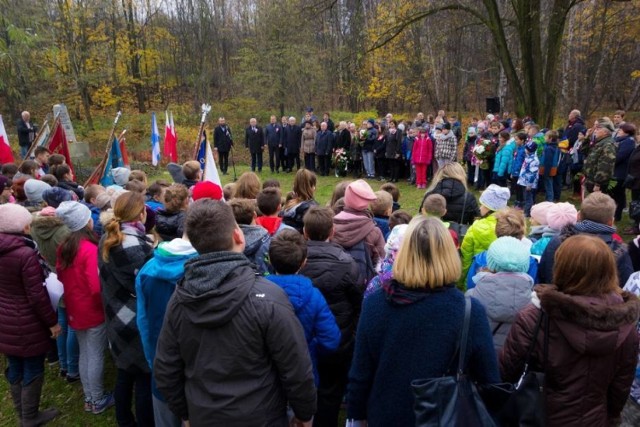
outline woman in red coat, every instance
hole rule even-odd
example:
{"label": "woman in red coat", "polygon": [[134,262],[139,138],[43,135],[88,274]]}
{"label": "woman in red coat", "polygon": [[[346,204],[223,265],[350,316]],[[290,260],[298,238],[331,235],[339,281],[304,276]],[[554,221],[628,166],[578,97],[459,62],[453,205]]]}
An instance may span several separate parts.
{"label": "woman in red coat", "polygon": [[43,285],[45,279],[44,262],[37,251],[35,244],[28,235],[32,218],[31,214],[23,207],[15,204],[1,204],[0,211],[0,352],[8,357],[9,365],[6,374],[15,408],[23,426],[34,426],[46,423],[58,415],[58,411],[52,408],[42,412],[38,411],[44,378],[44,364],[45,356],[53,344],[51,340],[60,334],[60,327],[57,323],[57,315],[53,309],[46,289]]}
{"label": "woman in red coat", "polygon": [[[553,279],[554,285],[535,286],[531,304],[520,312],[506,340],[500,359],[500,367],[504,381],[516,382],[522,373],[526,356],[538,318],[542,314],[548,321],[538,334],[532,354],[532,365],[536,370],[545,372],[547,426],[602,426],[615,425],[626,402],[636,369],[638,346],[636,327],[640,313],[640,302],[636,296],[619,289],[614,254],[600,238],[586,235],[576,235],[565,240],[556,252]],[[548,355],[544,354],[545,335],[548,335]]]}
{"label": "woman in red coat", "polygon": [[427,167],[431,164],[433,153],[433,145],[431,140],[427,134],[424,128],[420,128],[419,135],[414,142],[411,156],[412,158],[412,162],[415,166],[416,174],[416,185],[418,189],[426,189],[427,183]]}

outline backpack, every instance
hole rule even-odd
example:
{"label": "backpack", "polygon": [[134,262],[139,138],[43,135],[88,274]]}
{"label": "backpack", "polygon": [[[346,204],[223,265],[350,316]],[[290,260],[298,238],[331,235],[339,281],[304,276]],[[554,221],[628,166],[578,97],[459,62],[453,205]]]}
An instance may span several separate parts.
{"label": "backpack", "polygon": [[356,261],[358,268],[358,277],[356,285],[364,289],[371,278],[372,279],[375,275],[375,269],[371,258],[370,251],[366,244],[364,239],[363,239],[351,247],[343,249]]}

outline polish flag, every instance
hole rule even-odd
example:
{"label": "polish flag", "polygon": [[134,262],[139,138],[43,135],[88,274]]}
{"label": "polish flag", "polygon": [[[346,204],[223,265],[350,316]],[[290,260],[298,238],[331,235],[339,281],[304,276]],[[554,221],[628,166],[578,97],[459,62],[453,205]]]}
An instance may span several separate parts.
{"label": "polish flag", "polygon": [[168,111],[165,111],[165,127],[164,150],[164,155],[169,158],[170,162],[177,162],[177,138],[173,121],[173,117],[172,112],[170,118]]}
{"label": "polish flag", "polygon": [[6,131],[3,122],[1,114],[0,117],[0,164],[10,163],[14,163],[15,160],[12,151]]}

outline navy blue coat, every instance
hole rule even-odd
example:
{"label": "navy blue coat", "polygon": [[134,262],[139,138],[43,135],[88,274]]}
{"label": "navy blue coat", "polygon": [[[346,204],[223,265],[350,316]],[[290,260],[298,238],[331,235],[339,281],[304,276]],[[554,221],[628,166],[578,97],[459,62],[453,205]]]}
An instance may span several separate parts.
{"label": "navy blue coat", "polygon": [[283,140],[283,144],[288,154],[298,154],[300,151],[301,142],[302,138],[302,130],[300,126],[296,125],[290,125],[284,128]]}
{"label": "navy blue coat", "polygon": [[282,126],[279,124],[273,124],[269,123],[264,129],[265,142],[269,147],[273,148],[277,147],[282,144],[283,132]]}
{"label": "navy blue coat", "polygon": [[315,145],[316,155],[320,156],[325,155],[330,155],[332,151],[334,144],[335,137],[333,133],[327,130],[328,131],[319,131],[316,136],[316,147]]}
{"label": "navy blue coat", "polygon": [[568,139],[570,147],[573,147],[578,137],[578,134],[581,133],[586,134],[586,127],[584,122],[581,117],[577,117],[573,123],[569,123],[565,129],[563,135],[563,139]]}
{"label": "navy blue coat", "polygon": [[635,148],[635,140],[631,137],[619,137],[615,139],[615,140],[618,145],[614,171],[614,179],[624,181],[628,173],[629,166],[629,162],[632,154]]}

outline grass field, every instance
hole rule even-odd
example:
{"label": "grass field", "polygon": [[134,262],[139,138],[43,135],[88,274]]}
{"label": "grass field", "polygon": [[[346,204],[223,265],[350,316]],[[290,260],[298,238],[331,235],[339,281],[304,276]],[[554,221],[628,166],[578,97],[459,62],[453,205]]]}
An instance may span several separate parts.
{"label": "grass field", "polygon": [[[97,416],[83,412],[83,396],[81,383],[69,384],[58,376],[58,366],[47,367],[46,378],[41,407],[56,406],[63,414],[49,425],[75,427],[85,426],[98,427],[115,425],[115,413],[113,409]],[[422,199],[425,190],[419,190],[405,181],[397,184],[401,192],[400,202],[403,208],[411,214],[416,214]],[[0,427],[16,425],[12,403],[6,380],[0,379]],[[318,177],[316,200],[323,205],[330,199],[334,186],[343,179],[332,177]],[[271,179],[276,179],[280,181],[283,194],[291,189],[295,173],[270,174],[268,168],[261,173],[262,180]],[[105,369],[105,387],[111,391],[115,382],[115,369],[109,357]],[[223,184],[234,181],[233,169],[230,167],[230,174],[221,177]],[[170,179],[169,173],[159,172],[152,177],[150,181],[160,178]],[[250,169],[245,165],[236,165],[236,172],[237,176]],[[619,230],[629,226],[627,215],[619,226]],[[377,191],[382,183],[375,181],[370,181],[372,188]],[[5,358],[0,358],[0,367],[3,373],[6,366]],[[570,195],[568,191],[563,191],[563,200]],[[623,236],[624,240],[629,240],[630,236]]]}

